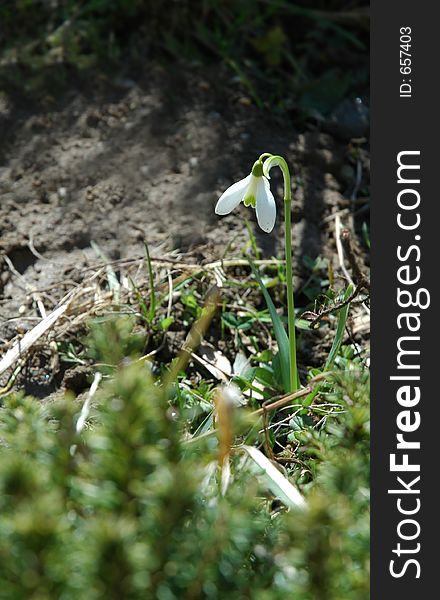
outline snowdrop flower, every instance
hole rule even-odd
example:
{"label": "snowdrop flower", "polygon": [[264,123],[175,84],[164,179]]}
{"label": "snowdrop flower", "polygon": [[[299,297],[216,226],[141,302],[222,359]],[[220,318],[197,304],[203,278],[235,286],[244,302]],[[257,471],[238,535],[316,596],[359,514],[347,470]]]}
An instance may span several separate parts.
{"label": "snowdrop flower", "polygon": [[259,160],[254,163],[251,174],[229,187],[221,196],[218,201],[214,212],[219,215],[224,215],[228,214],[242,202],[247,206],[252,206],[256,211],[257,220],[261,229],[267,233],[271,232],[274,226],[276,218],[276,206],[273,194],[270,190],[268,178],[263,175],[263,162]]}

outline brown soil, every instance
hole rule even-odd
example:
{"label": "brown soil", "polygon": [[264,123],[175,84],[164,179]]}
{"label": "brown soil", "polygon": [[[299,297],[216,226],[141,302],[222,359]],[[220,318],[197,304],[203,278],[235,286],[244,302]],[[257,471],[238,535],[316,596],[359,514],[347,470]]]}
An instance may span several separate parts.
{"label": "brown soil", "polygon": [[[354,182],[353,146],[359,149],[364,169],[363,186],[368,179],[368,160],[362,143],[340,142],[317,130],[297,131],[288,116],[276,117],[261,113],[240,93],[229,74],[192,68],[181,71],[156,67],[138,81],[120,79],[96,81],[88,86],[76,85],[56,99],[48,95],[37,102],[24,104],[5,96],[0,102],[0,131],[3,139],[0,151],[0,260],[0,309],[0,345],[16,335],[18,326],[29,328],[35,321],[24,324],[15,318],[22,314],[39,316],[31,294],[39,292],[48,310],[82,278],[83,268],[100,261],[91,245],[94,241],[106,257],[112,260],[142,255],[145,238],[154,257],[174,249],[191,254],[191,262],[215,260],[223,256],[229,243],[229,254],[238,255],[248,236],[243,217],[250,219],[264,256],[282,255],[282,218],[271,235],[263,234],[255,225],[254,213],[243,206],[225,218],[214,214],[215,202],[222,191],[234,181],[246,175],[258,154],[267,151],[283,154],[291,166],[294,185],[293,231],[297,286],[311,274],[302,258],[330,257],[337,269],[332,213],[349,208]],[[273,190],[282,213],[281,179],[275,174]]]}

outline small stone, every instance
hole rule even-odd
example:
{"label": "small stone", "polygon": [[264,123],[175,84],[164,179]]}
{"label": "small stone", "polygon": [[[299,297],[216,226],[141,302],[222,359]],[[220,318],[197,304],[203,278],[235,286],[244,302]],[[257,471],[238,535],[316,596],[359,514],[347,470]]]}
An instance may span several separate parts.
{"label": "small stone", "polygon": [[62,200],[66,199],[67,195],[67,189],[64,187],[60,187],[59,189],[58,187],[57,193],[60,200]]}
{"label": "small stone", "polygon": [[194,157],[190,157],[189,162],[190,167],[193,168],[197,167],[198,163],[198,158],[193,156]]}
{"label": "small stone", "polygon": [[248,107],[252,105],[252,102],[250,98],[243,96],[238,99],[238,103],[244,106]]}
{"label": "small stone", "polygon": [[329,119],[325,124],[326,128],[333,134],[344,139],[360,138],[368,133],[370,118],[369,108],[359,97],[354,100],[345,100],[334,110]]}

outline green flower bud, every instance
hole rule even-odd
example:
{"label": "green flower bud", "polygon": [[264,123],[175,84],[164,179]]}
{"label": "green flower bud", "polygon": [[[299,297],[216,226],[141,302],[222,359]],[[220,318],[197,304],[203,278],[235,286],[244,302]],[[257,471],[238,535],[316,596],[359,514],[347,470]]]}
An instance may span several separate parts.
{"label": "green flower bud", "polygon": [[263,175],[263,165],[262,161],[258,160],[254,163],[254,164],[252,168],[252,175],[254,175],[256,177],[262,177]]}

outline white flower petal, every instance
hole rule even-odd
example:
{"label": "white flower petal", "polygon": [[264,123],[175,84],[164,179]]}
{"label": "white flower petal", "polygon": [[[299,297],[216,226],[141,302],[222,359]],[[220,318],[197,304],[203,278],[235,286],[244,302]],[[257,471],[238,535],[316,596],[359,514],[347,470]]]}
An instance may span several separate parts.
{"label": "white flower petal", "polygon": [[261,177],[257,177],[252,174],[251,173],[249,183],[246,189],[243,197],[243,201],[246,205],[250,205],[255,207],[256,201],[256,196],[259,183],[261,183]]}
{"label": "white flower petal", "polygon": [[262,177],[258,185],[256,197],[256,214],[258,223],[261,229],[267,233],[271,232],[274,226],[276,218],[276,205],[272,191],[271,193],[269,182],[266,177]]}
{"label": "white flower petal", "polygon": [[251,174],[245,178],[235,183],[231,186],[222,194],[217,203],[215,209],[215,214],[224,215],[228,214],[240,203],[244,196],[247,187],[251,179]]}

